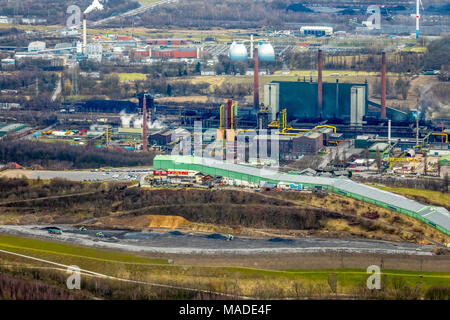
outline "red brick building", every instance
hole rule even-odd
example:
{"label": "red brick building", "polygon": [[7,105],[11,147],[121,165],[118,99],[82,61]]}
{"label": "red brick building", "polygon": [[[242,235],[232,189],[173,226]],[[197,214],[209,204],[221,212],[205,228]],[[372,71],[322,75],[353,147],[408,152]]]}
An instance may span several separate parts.
{"label": "red brick building", "polygon": [[150,45],[185,45],[189,42],[187,40],[181,39],[150,39],[145,42]]}
{"label": "red brick building", "polygon": [[199,49],[191,47],[193,48],[181,48],[159,49],[152,49],[151,52],[151,57],[154,58],[166,58],[170,59],[187,58],[195,59],[198,58],[198,50]]}

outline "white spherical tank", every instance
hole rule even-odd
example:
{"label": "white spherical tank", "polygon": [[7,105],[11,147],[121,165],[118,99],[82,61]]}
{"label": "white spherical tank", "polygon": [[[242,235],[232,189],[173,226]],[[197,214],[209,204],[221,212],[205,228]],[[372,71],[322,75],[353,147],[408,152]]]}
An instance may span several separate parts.
{"label": "white spherical tank", "polygon": [[228,54],[232,61],[240,61],[248,59],[248,53],[246,48],[244,44],[240,43],[233,42],[233,43],[230,47],[229,52]]}
{"label": "white spherical tank", "polygon": [[263,43],[259,45],[258,46],[258,57],[260,61],[274,61],[275,59],[275,54],[273,46],[269,43]]}

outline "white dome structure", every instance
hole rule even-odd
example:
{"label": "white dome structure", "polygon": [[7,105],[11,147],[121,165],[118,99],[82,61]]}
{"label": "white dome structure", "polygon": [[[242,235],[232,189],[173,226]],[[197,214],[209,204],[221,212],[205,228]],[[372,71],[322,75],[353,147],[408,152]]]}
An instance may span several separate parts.
{"label": "white dome structure", "polygon": [[273,46],[269,43],[263,43],[258,45],[258,57],[260,61],[274,61],[275,59],[275,54]]}
{"label": "white dome structure", "polygon": [[228,54],[232,61],[240,61],[247,60],[248,58],[248,53],[246,48],[244,44],[243,43],[239,43],[233,42],[231,46],[230,47],[229,52]]}
{"label": "white dome structure", "polygon": [[46,43],[42,41],[33,41],[35,42],[30,42],[28,46],[28,52],[42,51],[46,49]]}

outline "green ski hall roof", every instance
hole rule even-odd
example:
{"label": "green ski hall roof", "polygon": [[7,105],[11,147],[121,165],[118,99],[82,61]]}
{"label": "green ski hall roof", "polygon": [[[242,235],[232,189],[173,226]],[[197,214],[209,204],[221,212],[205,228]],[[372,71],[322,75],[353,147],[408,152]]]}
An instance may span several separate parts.
{"label": "green ski hall roof", "polygon": [[336,178],[316,177],[296,175],[281,173],[271,169],[261,169],[249,166],[240,165],[219,160],[189,156],[163,155],[157,155],[154,159],[154,169],[180,169],[197,171],[214,176],[220,176],[259,184],[262,182],[292,184],[301,184],[313,188],[318,186],[327,188],[334,193],[350,197],[396,211],[413,217],[422,221],[448,235],[450,235],[450,215],[447,209],[423,204],[400,195],[355,182],[347,178]]}

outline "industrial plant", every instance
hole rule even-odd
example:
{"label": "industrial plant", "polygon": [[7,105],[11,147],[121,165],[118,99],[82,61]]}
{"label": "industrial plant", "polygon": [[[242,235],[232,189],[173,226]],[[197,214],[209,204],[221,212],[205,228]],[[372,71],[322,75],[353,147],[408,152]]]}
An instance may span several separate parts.
{"label": "industrial plant", "polygon": [[[450,6],[442,0],[420,1],[304,0],[263,1],[245,0],[95,0],[73,4],[63,0],[0,0],[0,259],[0,299],[172,300],[173,306],[162,310],[165,318],[195,318],[240,315],[278,319],[289,318],[280,314],[280,300],[337,300],[411,300],[450,300]],[[218,300],[214,308],[197,300]],[[315,303],[312,312],[323,311]]]}

